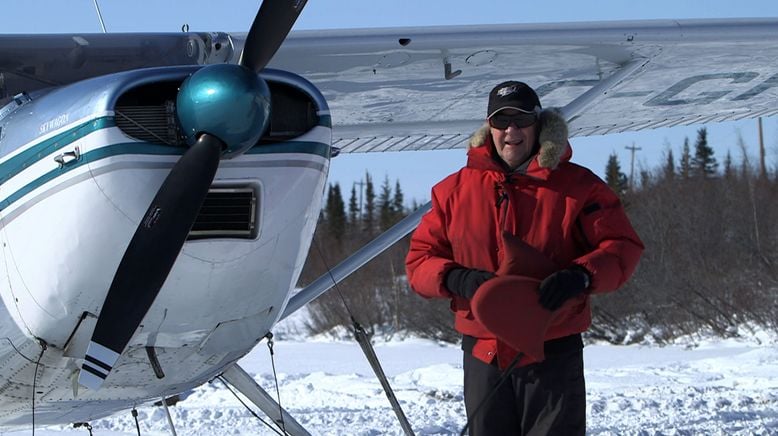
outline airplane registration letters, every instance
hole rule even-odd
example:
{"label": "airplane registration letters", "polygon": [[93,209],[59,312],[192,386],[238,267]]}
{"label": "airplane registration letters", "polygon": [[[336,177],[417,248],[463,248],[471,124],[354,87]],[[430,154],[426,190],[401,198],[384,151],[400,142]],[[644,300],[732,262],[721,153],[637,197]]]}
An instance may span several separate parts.
{"label": "airplane registration letters", "polygon": [[672,106],[686,104],[708,104],[732,92],[727,90],[719,91],[708,91],[700,93],[698,98],[678,99],[672,99],[672,98],[695,84],[705,81],[731,79],[731,83],[743,83],[751,81],[758,76],[758,73],[752,72],[743,72],[739,73],[722,73],[699,75],[686,78],[678,82],[660,94],[651,99],[644,104],[647,106]]}
{"label": "airplane registration letters", "polygon": [[[716,73],[697,75],[684,78],[674,84],[645,102],[643,106],[659,106],[700,105],[708,104],[720,99],[737,90],[733,88],[728,90],[723,86],[716,86],[716,91],[703,90],[693,97],[679,98],[679,94],[695,86],[705,86],[708,81],[727,81],[731,84],[750,83],[760,75],[755,72],[731,72],[729,73]],[[543,97],[560,88],[573,87],[592,87],[598,84],[598,80],[567,80],[563,80],[550,82],[538,87],[538,94]],[[775,74],[753,87],[731,98],[732,101],[741,101],[748,100],[759,95],[770,88],[778,87],[778,74]],[[652,95],[652,91],[628,91],[611,93],[612,98],[624,97],[631,98]]]}

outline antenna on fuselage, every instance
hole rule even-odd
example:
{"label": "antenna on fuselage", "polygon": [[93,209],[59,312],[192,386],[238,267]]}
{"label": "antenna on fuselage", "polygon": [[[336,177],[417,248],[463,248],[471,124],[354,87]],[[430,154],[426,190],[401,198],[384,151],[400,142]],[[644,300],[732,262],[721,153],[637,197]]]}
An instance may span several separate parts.
{"label": "antenna on fuselage", "polygon": [[95,6],[100,25],[103,33],[107,33],[105,25],[103,19],[98,2],[97,0],[93,0],[93,2]]}

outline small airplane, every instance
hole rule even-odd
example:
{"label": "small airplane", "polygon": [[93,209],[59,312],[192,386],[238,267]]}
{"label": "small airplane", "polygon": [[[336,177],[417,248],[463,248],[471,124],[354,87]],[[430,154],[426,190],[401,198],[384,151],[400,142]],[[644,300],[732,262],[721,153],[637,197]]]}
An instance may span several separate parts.
{"label": "small airplane", "polygon": [[[294,293],[320,212],[331,158],[340,153],[446,149],[460,147],[483,122],[485,97],[495,83],[518,78],[534,86],[546,107],[560,107],[573,137],[778,115],[778,19],[674,20],[306,31],[290,31],[306,0],[264,0],[248,33],[212,32],[93,34],[0,35],[0,329],[0,428],[84,422],[187,391],[222,375],[274,419],[295,422],[236,364],[278,323],[412,230],[429,205],[423,207],[301,291]],[[299,425],[290,432],[306,434]]]}

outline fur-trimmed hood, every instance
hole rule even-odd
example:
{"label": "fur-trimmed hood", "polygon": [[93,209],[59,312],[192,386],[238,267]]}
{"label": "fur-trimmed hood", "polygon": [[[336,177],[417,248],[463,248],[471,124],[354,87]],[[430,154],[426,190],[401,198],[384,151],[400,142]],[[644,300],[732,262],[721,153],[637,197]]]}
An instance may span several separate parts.
{"label": "fur-trimmed hood", "polygon": [[[537,155],[538,167],[554,169],[566,154],[570,154],[568,142],[568,126],[560,110],[556,108],[550,108],[542,111],[539,118],[540,122],[539,137],[538,141],[540,145]],[[467,149],[479,147],[490,141],[490,126],[486,123],[471,136]]]}

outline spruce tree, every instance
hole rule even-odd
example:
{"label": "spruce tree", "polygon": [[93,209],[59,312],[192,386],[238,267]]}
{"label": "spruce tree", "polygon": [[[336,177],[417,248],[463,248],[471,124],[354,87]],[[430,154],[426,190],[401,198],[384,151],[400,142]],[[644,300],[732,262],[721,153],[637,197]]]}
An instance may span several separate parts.
{"label": "spruce tree", "polygon": [[331,183],[328,192],[328,197],[326,201],[326,218],[327,228],[331,237],[339,243],[341,243],[345,234],[346,224],[346,220],[345,207],[339,184],[337,183],[333,186]]}
{"label": "spruce tree", "polygon": [[733,165],[733,161],[730,150],[728,150],[724,162],[724,175],[725,179],[730,180],[734,178],[735,174]]}
{"label": "spruce tree", "polygon": [[698,136],[695,145],[695,153],[691,160],[691,167],[694,175],[699,177],[708,178],[715,176],[718,168],[718,164],[714,156],[714,150],[708,145],[707,136],[707,131],[704,127],[697,130]]}
{"label": "spruce tree", "polygon": [[399,179],[397,179],[395,185],[393,199],[393,208],[395,216],[395,223],[405,217],[404,196],[400,184]]}
{"label": "spruce tree", "polygon": [[381,192],[378,199],[379,219],[379,225],[382,232],[392,226],[394,214],[393,211],[393,203],[391,193],[391,189],[388,176],[387,174],[381,187]]}
{"label": "spruce tree", "polygon": [[329,183],[324,208],[320,211],[320,215],[319,220],[326,223],[329,221],[329,217],[328,212],[332,209],[333,193],[333,185]]}
{"label": "spruce tree", "polygon": [[365,179],[365,202],[363,214],[364,230],[368,235],[373,235],[376,227],[375,212],[375,192],[370,174],[366,170]]}
{"label": "spruce tree", "polygon": [[663,167],[662,174],[664,180],[670,181],[674,180],[675,176],[675,164],[672,149],[668,149],[666,155],[666,162]]}
{"label": "spruce tree", "polygon": [[751,176],[752,172],[751,166],[749,160],[747,150],[747,146],[740,132],[738,132],[737,137],[738,146],[741,152],[741,165],[740,169],[741,173],[741,177],[745,180],[749,180]]}
{"label": "spruce tree", "polygon": [[348,215],[349,219],[348,221],[350,226],[354,227],[358,224],[359,218],[359,206],[357,201],[356,184],[352,184],[351,196],[349,202]]}
{"label": "spruce tree", "polygon": [[610,186],[613,191],[619,195],[623,195],[627,189],[627,177],[621,170],[617,155],[614,151],[609,157],[606,167],[606,183]]}
{"label": "spruce tree", "polygon": [[688,136],[684,139],[684,143],[679,166],[679,172],[682,179],[686,180],[691,177],[691,159]]}

